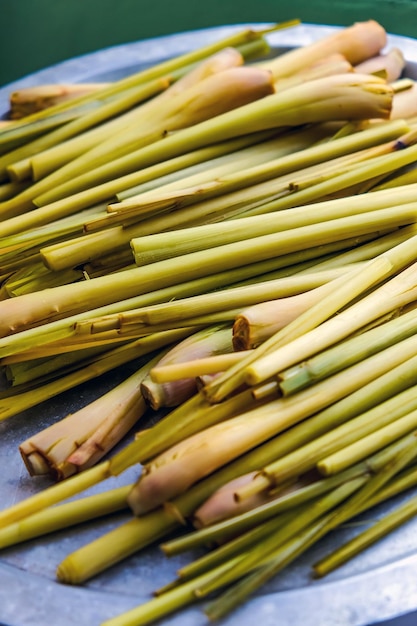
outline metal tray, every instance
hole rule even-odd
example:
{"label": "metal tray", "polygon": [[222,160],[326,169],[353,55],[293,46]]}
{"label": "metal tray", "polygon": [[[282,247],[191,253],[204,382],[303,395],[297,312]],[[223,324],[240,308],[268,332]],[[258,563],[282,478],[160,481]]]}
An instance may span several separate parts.
{"label": "metal tray", "polygon": [[[321,542],[261,590],[259,594],[221,623],[225,626],[238,626],[260,622],[265,626],[361,626],[417,610],[417,519],[410,522],[322,581],[312,581],[308,565],[358,528],[345,527]],[[129,518],[127,512],[26,543],[0,552],[0,626],[72,626],[98,626],[102,621],[134,607],[150,598],[153,590],[171,580],[180,563],[188,562],[190,554],[167,560],[156,547],[138,553],[79,587],[58,584],[55,579],[55,567],[66,555],[99,535]],[[147,65],[186,51],[242,28],[236,25],[189,32],[114,47],[76,58],[36,73],[0,89],[0,117],[7,112],[7,99],[11,90],[28,85],[65,81],[114,80]],[[45,487],[48,481],[29,478],[18,453],[17,445],[31,434],[89,402],[130,372],[126,368],[80,387],[0,424],[0,507],[4,508]],[[301,25],[269,36],[271,43],[276,49],[286,49],[308,43],[334,30],[327,26]],[[172,626],[203,626],[209,622],[196,604],[166,619],[162,623]],[[408,61],[407,75],[417,77],[417,41],[399,36],[389,36],[389,45],[401,47]],[[376,519],[412,493],[368,513],[363,522]],[[132,472],[122,476],[119,482],[132,482]],[[107,483],[89,492],[109,487]]]}

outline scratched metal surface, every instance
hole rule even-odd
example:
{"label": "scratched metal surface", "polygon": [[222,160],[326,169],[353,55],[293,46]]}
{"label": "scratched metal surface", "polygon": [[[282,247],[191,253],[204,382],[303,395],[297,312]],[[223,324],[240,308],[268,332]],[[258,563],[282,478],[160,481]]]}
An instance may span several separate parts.
{"label": "scratched metal surface", "polygon": [[[265,626],[361,626],[417,610],[417,592],[415,578],[417,563],[417,520],[413,520],[323,581],[312,581],[308,565],[358,529],[346,528],[319,543],[293,565],[263,588],[261,592],[223,622],[224,626],[235,626],[260,622]],[[79,587],[61,585],[55,581],[55,567],[66,555],[104,532],[129,519],[129,513],[122,513],[101,521],[97,521],[4,550],[0,554],[0,622],[9,626],[73,626],[98,626],[102,621],[127,610],[150,598],[152,591],[172,579],[179,565],[188,561],[190,554],[167,560],[155,546],[133,556]],[[7,99],[10,91],[20,86],[63,81],[113,80],[147,65],[213,40],[241,27],[237,26],[190,32],[111,48],[65,62],[32,75],[0,90],[0,116],[7,112]],[[98,379],[0,424],[0,508],[4,508],[43,488],[48,482],[29,478],[18,453],[18,444],[33,433],[82,406],[102,393],[128,372],[120,369],[116,374]],[[305,44],[332,31],[332,27],[303,25],[271,36],[271,42],[275,48],[286,48]],[[207,623],[200,606],[196,605],[164,620],[163,624],[174,626],[202,626]],[[389,44],[401,47],[408,60],[407,75],[416,77],[417,41],[391,35]],[[399,502],[415,494],[410,493],[369,513],[362,523],[378,518]],[[130,482],[137,474],[130,472],[120,478],[119,483]],[[101,489],[110,487],[106,482]]]}

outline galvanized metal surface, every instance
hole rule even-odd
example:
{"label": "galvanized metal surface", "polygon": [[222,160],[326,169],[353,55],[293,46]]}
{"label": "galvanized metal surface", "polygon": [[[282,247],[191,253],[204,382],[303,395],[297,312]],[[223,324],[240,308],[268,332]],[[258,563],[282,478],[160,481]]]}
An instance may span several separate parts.
{"label": "galvanized metal surface", "polygon": [[[260,593],[222,623],[226,626],[261,623],[265,626],[362,626],[417,609],[417,520],[413,520],[324,580],[311,580],[309,565],[342,540],[357,532],[357,528],[347,527],[321,542],[262,589]],[[150,548],[124,561],[79,587],[58,584],[55,579],[55,567],[67,554],[113,527],[129,519],[129,513],[121,513],[109,519],[94,522],[5,550],[0,553],[0,622],[9,626],[98,626],[102,621],[134,607],[150,598],[152,591],[172,579],[178,566],[192,558],[189,554],[167,560],[156,547]],[[217,28],[155,39],[112,48],[72,60],[40,72],[0,90],[0,116],[6,112],[8,93],[19,86],[62,81],[113,80],[146,65],[188,50],[239,28],[238,26]],[[46,480],[29,479],[18,452],[18,444],[31,434],[82,406],[105,391],[126,373],[120,369],[116,376],[112,374],[92,382],[0,424],[0,508],[4,508],[47,486]],[[305,44],[333,30],[329,27],[304,25],[271,36],[273,46],[286,48]],[[208,623],[200,607],[196,605],[162,621],[169,626],[202,626]],[[400,46],[409,61],[407,74],[415,76],[417,59],[417,41],[402,37],[390,37],[390,44]],[[371,512],[362,520],[364,524],[379,517],[412,493]],[[131,470],[117,482],[131,482],[137,475]],[[106,489],[111,485],[106,483],[99,488]]]}

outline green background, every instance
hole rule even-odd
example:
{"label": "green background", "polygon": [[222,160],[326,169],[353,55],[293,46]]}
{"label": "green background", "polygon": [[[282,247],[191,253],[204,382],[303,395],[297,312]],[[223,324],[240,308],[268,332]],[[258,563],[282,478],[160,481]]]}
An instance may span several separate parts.
{"label": "green background", "polygon": [[371,18],[378,20],[391,33],[417,37],[417,0],[314,0],[310,3],[306,0],[209,0],[98,0],[0,0],[0,86],[63,60],[106,47],[161,35],[225,24],[260,22],[277,22],[292,18],[315,24],[344,25]]}

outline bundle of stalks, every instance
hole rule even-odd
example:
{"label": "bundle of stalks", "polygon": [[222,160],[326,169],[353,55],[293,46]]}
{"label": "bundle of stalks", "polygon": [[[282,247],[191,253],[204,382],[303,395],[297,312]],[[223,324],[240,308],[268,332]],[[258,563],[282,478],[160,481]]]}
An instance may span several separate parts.
{"label": "bundle of stalks", "polygon": [[[222,617],[263,583],[347,520],[416,484],[416,215],[414,167],[417,152],[415,116],[402,108],[402,98],[415,92],[413,81],[401,78],[405,59],[399,50],[385,52],[386,32],[372,21],[355,25],[310,46],[247,66],[244,60],[265,50],[267,33],[245,32],[11,123],[0,135],[1,252],[0,359],[11,386],[0,394],[0,416],[3,420],[77,385],[143,357],[138,370],[97,400],[21,442],[20,451],[31,474],[48,474],[56,484],[0,512],[0,543],[3,547],[123,509],[129,520],[69,555],[58,565],[57,576],[61,582],[79,584],[157,540],[167,555],[209,545],[212,551],[181,569],[178,578],[157,592],[155,599],[126,615],[108,620],[108,626],[147,623],[214,592],[221,594],[206,609],[210,618]],[[322,575],[415,513],[415,501],[315,568],[316,576]],[[139,477],[131,485],[68,503],[63,501],[132,468]],[[126,441],[139,417],[164,406],[166,414],[158,422]],[[179,528],[183,537],[167,541],[168,535]],[[243,89],[230,88],[235,78]]]}

